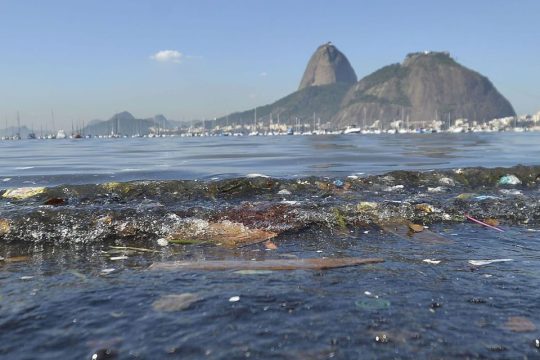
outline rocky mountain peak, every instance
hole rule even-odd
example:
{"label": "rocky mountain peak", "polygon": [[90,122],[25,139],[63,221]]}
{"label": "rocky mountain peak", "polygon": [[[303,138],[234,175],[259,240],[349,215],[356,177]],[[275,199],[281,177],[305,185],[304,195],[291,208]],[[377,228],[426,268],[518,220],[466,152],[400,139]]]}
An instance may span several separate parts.
{"label": "rocky mountain peak", "polygon": [[299,86],[299,91],[310,86],[314,86],[327,85],[337,83],[343,83],[354,84],[358,80],[354,70],[345,55],[341,52],[330,42],[329,42],[318,47],[314,54],[311,56]]}

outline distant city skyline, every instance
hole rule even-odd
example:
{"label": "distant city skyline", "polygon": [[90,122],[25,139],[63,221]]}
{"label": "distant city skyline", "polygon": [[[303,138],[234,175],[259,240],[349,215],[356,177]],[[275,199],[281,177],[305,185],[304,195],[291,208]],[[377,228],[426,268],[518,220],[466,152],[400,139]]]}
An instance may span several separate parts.
{"label": "distant city skyline", "polygon": [[540,34],[537,17],[540,12],[540,1],[532,0],[515,2],[496,0],[438,2],[419,0],[403,2],[386,0],[368,4],[351,0],[242,1],[238,0],[156,1],[125,0],[80,2],[65,0],[0,0],[0,126],[16,126],[19,111],[22,125],[38,128],[44,123],[52,127],[51,110],[55,115],[55,127],[70,128],[72,121],[79,123],[110,118],[115,112],[128,111],[140,119],[162,114],[173,120],[208,119],[270,103],[296,90],[310,56],[320,44],[331,41],[347,56],[359,79],[386,65],[402,61],[407,53],[426,50],[446,50],[463,65],[487,76],[514,107],[518,114],[535,113],[540,110],[540,50],[537,44]]}

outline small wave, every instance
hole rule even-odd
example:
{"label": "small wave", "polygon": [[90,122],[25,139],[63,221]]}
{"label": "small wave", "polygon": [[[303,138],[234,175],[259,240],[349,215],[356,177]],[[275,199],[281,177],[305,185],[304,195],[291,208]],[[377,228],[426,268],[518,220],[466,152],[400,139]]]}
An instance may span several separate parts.
{"label": "small wave", "polygon": [[35,168],[35,166],[26,166],[22,167],[15,167],[15,170],[26,170]]}

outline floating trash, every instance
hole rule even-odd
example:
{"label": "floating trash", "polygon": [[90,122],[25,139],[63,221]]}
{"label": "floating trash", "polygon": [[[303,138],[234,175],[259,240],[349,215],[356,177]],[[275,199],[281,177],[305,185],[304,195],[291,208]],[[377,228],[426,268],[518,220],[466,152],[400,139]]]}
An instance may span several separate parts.
{"label": "floating trash", "polygon": [[229,298],[229,302],[238,302],[240,300],[240,296],[233,296]]}
{"label": "floating trash", "polygon": [[408,226],[410,230],[411,230],[416,233],[421,232],[424,230],[424,226],[423,225],[410,223]]}
{"label": "floating trash", "polygon": [[260,229],[252,229],[247,227],[240,223],[237,223],[226,220],[219,222],[209,222],[201,220],[195,220],[187,222],[169,236],[168,241],[174,243],[189,241],[204,242],[210,242],[228,247],[233,247],[249,245],[265,241],[275,237],[277,233]]}
{"label": "floating trash", "polygon": [[424,259],[425,260],[421,260],[426,263],[431,264],[437,265],[438,264],[442,262],[440,260]]}
{"label": "floating trash", "polygon": [[15,199],[20,200],[29,198],[42,193],[45,191],[45,187],[21,187],[23,188],[10,189],[6,190],[2,196],[5,198]]}
{"label": "floating trash", "polygon": [[371,258],[312,258],[310,259],[279,259],[256,261],[247,260],[199,261],[178,261],[174,262],[154,263],[149,267],[153,270],[205,270],[212,271],[235,270],[321,270],[338,268],[379,263],[384,261],[383,259]]}
{"label": "floating trash", "polygon": [[264,243],[266,249],[269,250],[274,250],[278,249],[278,246],[274,243],[271,241],[269,240]]}
{"label": "floating trash", "polygon": [[471,216],[467,214],[463,215],[469,220],[474,222],[476,223],[492,229],[500,232],[504,232],[504,230],[497,227],[493,225],[491,225],[485,222],[479,221],[481,220],[476,219]]}
{"label": "floating trash", "polygon": [[10,224],[9,220],[5,219],[0,219],[0,236],[5,234],[9,233],[10,229]]}
{"label": "floating trash", "polygon": [[475,196],[474,199],[478,201],[491,200],[496,200],[501,198],[495,196],[489,195],[478,195],[480,196]]}
{"label": "floating trash", "polygon": [[113,261],[123,260],[128,259],[128,256],[117,256],[115,257],[110,257],[110,260]]}
{"label": "floating trash", "polygon": [[446,177],[444,177],[439,179],[440,184],[450,186],[455,186],[455,181],[453,179]]}
{"label": "floating trash", "polygon": [[491,264],[495,263],[504,262],[509,262],[514,260],[512,259],[492,259],[490,260],[469,260],[468,263],[474,266],[482,266]]}
{"label": "floating trash", "polygon": [[522,183],[520,179],[514,175],[510,174],[508,174],[506,175],[501,177],[498,182],[499,185],[518,185]]}
{"label": "floating trash", "polygon": [[389,339],[386,334],[381,334],[383,335],[379,335],[375,336],[375,341],[378,343],[388,343],[389,341]]}
{"label": "floating trash", "polygon": [[290,195],[292,194],[289,190],[285,189],[283,189],[277,192],[279,193],[277,194],[282,195]]}
{"label": "floating trash", "polygon": [[167,246],[169,243],[168,239],[160,238],[157,240],[157,244],[160,246]]}

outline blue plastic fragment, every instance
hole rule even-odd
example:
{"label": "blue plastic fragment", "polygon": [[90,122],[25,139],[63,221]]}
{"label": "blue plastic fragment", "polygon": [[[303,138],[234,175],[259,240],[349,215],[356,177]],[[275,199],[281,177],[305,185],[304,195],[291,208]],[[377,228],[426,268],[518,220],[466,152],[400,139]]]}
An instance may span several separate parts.
{"label": "blue plastic fragment", "polygon": [[500,178],[498,184],[501,185],[517,185],[521,184],[521,180],[514,175],[508,174],[510,175],[505,175]]}
{"label": "blue plastic fragment", "polygon": [[334,181],[333,184],[338,187],[342,187],[344,184],[344,182],[342,180],[338,179]]}

